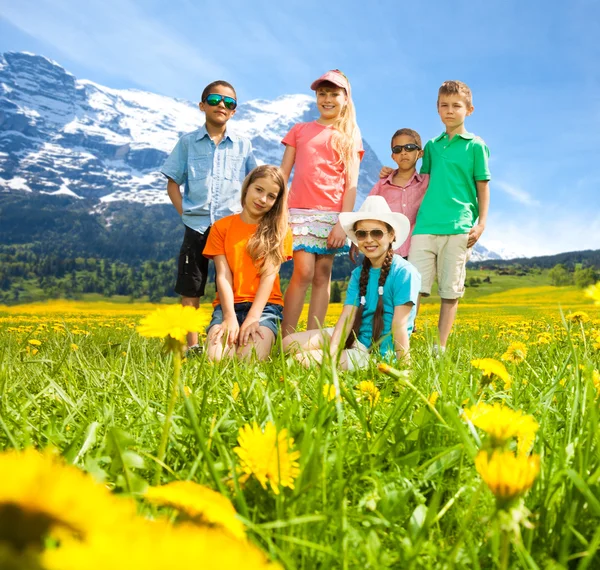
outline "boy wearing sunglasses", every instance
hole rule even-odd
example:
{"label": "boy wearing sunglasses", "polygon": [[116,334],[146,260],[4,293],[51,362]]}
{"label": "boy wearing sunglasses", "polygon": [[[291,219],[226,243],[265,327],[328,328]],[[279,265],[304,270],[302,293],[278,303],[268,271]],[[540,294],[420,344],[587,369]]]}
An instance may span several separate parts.
{"label": "boy wearing sunglasses", "polygon": [[[203,90],[199,108],[205,115],[205,124],[199,129],[182,136],[160,170],[167,178],[167,191],[170,199],[182,219],[185,231],[178,262],[178,273],[175,292],[182,296],[182,305],[197,308],[204,292],[208,274],[208,260],[202,254],[211,226],[215,221],[241,211],[241,188],[244,178],[257,166],[250,141],[231,132],[226,128],[227,123],[234,114],[237,106],[236,93],[232,85],[225,81],[220,80],[211,83]],[[188,348],[193,349],[198,347],[198,332],[190,332],[187,337]],[[179,188],[184,185],[183,196]]]}
{"label": "boy wearing sunglasses", "polygon": [[[407,238],[394,252],[407,260],[412,236],[418,210],[429,183],[429,175],[416,173],[416,164],[423,155],[421,136],[415,131],[408,128],[403,128],[396,131],[391,140],[392,160],[398,165],[396,170],[389,169],[387,175],[376,183],[370,192],[369,196],[383,196],[393,212],[405,214],[410,223],[410,230]],[[355,264],[358,251],[357,245],[352,244],[350,252],[350,258]]]}
{"label": "boy wearing sunglasses", "polygon": [[[439,348],[433,347],[435,352],[444,352],[456,315],[459,298],[463,297],[467,263],[473,247],[483,233],[487,219],[489,204],[489,150],[482,139],[467,131],[464,124],[466,119],[474,110],[471,91],[467,85],[459,81],[445,81],[438,91],[437,111],[445,127],[444,132],[426,143],[421,173],[431,174],[429,186],[418,213],[408,258],[421,273],[422,280],[421,295],[429,296],[436,277],[441,304],[438,324],[439,338]],[[382,169],[381,175],[386,175],[386,170]]]}

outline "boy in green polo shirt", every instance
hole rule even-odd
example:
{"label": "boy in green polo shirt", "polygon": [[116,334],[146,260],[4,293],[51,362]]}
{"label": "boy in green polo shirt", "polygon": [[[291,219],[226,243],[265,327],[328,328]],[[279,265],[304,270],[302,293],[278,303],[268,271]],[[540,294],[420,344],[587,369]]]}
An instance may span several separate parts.
{"label": "boy in green polo shirt", "polygon": [[[472,248],[482,234],[486,224],[489,204],[489,186],[490,174],[488,166],[489,150],[481,138],[467,132],[464,124],[466,117],[473,113],[472,95],[468,86],[459,81],[445,81],[439,89],[437,104],[438,113],[446,128],[442,134],[426,143],[420,174],[430,174],[429,186],[418,212],[409,253],[409,261],[420,271],[422,279],[421,295],[429,296],[436,276],[441,304],[438,326],[439,334],[439,352],[444,351],[456,314],[459,298],[463,297],[467,263]],[[388,173],[387,169],[382,169],[381,175]]]}

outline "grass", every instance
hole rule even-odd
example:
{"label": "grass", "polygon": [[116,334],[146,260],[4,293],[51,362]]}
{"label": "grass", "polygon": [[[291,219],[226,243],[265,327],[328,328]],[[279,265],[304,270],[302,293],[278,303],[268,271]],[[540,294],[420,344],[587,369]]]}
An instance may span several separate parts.
{"label": "grass", "polygon": [[[437,306],[424,306],[419,332],[413,336],[409,384],[380,374],[374,362],[368,370],[337,374],[331,365],[306,371],[277,354],[270,363],[207,363],[203,357],[183,361],[181,380],[189,399],[177,398],[162,481],[191,479],[230,496],[253,541],[289,569],[346,568],[502,568],[502,531],[494,499],[474,468],[473,459],[485,440],[483,432],[467,427],[460,410],[479,401],[497,402],[534,416],[540,425],[533,450],[541,456],[541,471],[536,483],[515,511],[529,522],[513,527],[509,555],[514,568],[599,568],[600,462],[597,372],[600,368],[600,308],[586,303],[581,292],[571,288],[517,288],[469,297],[460,305],[457,326],[443,359],[432,357]],[[161,351],[161,342],[141,338],[134,330],[139,318],[152,310],[152,305],[59,302],[0,308],[0,448],[51,447],[120,494],[137,495],[152,479],[172,370],[172,357]],[[300,472],[293,487],[276,495],[253,480],[240,484],[236,448],[240,427],[256,421],[260,426],[269,421],[289,432],[299,453]],[[497,383],[483,385],[481,372],[471,365],[472,358],[500,358],[512,342],[525,342],[528,354],[522,363],[506,363],[513,380],[509,389]],[[380,392],[375,402],[359,389],[361,381],[372,381]],[[323,387],[338,383],[341,400],[327,400]],[[584,309],[589,320],[571,322],[565,315]],[[419,395],[428,398],[439,393],[434,413]],[[340,313],[340,305],[331,307],[330,322]],[[201,306],[208,323],[211,306]],[[140,501],[140,512],[150,514],[151,510]]]}

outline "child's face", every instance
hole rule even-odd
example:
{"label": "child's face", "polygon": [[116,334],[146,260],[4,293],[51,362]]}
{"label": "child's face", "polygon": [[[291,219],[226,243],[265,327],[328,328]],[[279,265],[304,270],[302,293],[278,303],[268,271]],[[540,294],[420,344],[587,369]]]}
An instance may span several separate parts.
{"label": "child's face", "polygon": [[355,234],[359,250],[362,253],[369,259],[374,267],[380,267],[394,239],[394,233],[389,231],[386,224],[377,220],[361,220],[355,224]]}
{"label": "child's face", "polygon": [[279,185],[275,181],[268,177],[264,177],[256,180],[249,185],[247,191],[244,202],[244,208],[249,215],[253,218],[260,219],[273,208],[280,191]]}
{"label": "child's face", "polygon": [[[224,102],[222,101],[216,106],[211,106],[204,102],[199,103],[200,110],[204,112],[206,116],[206,122],[215,126],[223,126],[235,113],[235,109],[231,110],[226,108]],[[236,98],[235,92],[229,87],[219,85],[214,87],[210,92],[213,93],[229,97]]]}
{"label": "child's face", "polygon": [[[391,157],[401,171],[407,171],[414,170],[417,162],[423,155],[423,151],[419,149],[408,151],[403,148],[400,153],[395,153],[392,151]],[[392,149],[397,146],[401,146],[403,147],[410,144],[417,145],[417,143],[413,137],[404,134],[396,137],[395,136],[392,142]]]}
{"label": "child's face", "polygon": [[474,109],[472,105],[468,106],[463,96],[456,94],[452,94],[450,95],[440,95],[438,103],[438,112],[443,123],[449,129],[455,128],[463,124],[467,116],[471,115]]}
{"label": "child's face", "polygon": [[347,103],[347,96],[343,88],[318,87],[316,91],[317,106],[321,115],[321,119],[328,120],[334,120],[339,117]]}

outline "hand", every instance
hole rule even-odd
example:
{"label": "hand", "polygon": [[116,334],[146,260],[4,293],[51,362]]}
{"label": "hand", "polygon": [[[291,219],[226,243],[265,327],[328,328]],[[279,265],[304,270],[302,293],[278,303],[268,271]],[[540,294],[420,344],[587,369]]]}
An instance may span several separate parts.
{"label": "hand", "polygon": [[358,251],[359,251],[357,246],[353,243],[352,242],[350,249],[349,256],[351,261],[355,264],[357,263]]}
{"label": "hand", "polygon": [[246,346],[250,340],[254,343],[259,339],[264,339],[264,335],[260,330],[260,324],[258,320],[253,317],[248,316],[243,323],[240,329],[239,334],[238,344],[241,346]]}
{"label": "hand", "polygon": [[327,247],[331,249],[335,249],[343,247],[345,243],[346,239],[346,234],[342,228],[340,222],[338,221],[331,231],[327,239]]}
{"label": "hand", "polygon": [[381,178],[385,178],[391,174],[394,170],[393,168],[385,166],[383,166],[380,171],[379,176]]}
{"label": "hand", "polygon": [[476,224],[478,225],[473,226],[470,231],[468,235],[468,239],[467,246],[469,248],[473,247],[479,239],[483,232],[486,227],[480,224]]}
{"label": "hand", "polygon": [[220,325],[216,325],[216,330],[213,339],[213,344],[218,344],[222,339],[226,339],[228,345],[233,346],[237,342],[240,328],[236,316],[224,320]]}

